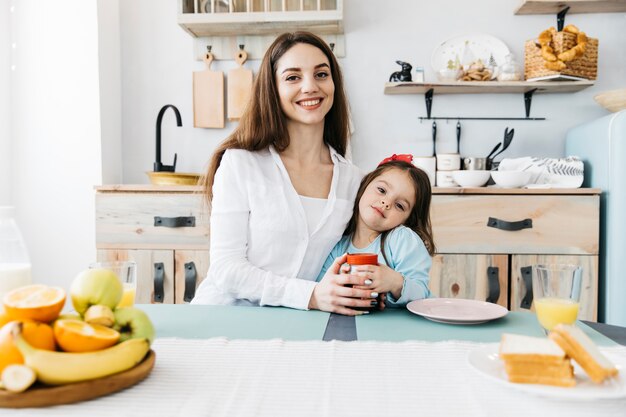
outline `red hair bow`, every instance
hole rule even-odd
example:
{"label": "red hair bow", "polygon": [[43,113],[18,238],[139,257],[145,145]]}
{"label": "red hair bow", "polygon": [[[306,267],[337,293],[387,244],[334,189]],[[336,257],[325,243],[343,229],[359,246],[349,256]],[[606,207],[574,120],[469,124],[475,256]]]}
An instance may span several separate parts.
{"label": "red hair bow", "polygon": [[378,165],[379,166],[392,161],[402,161],[410,163],[412,163],[413,159],[413,155],[411,154],[404,154],[396,155],[398,154],[394,154],[390,157],[386,158],[381,161]]}

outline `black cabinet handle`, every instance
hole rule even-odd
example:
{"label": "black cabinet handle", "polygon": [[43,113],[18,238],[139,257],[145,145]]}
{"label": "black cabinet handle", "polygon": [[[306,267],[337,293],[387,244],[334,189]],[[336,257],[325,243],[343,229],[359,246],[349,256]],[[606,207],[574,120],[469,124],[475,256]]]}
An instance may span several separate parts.
{"label": "black cabinet handle", "polygon": [[168,217],[154,216],[154,227],[168,227],[172,228],[185,227],[195,227],[195,216],[185,217]]}
{"label": "black cabinet handle", "polygon": [[492,303],[497,303],[500,295],[499,271],[499,267],[488,267],[487,270],[488,287],[489,293],[486,301]]}
{"label": "black cabinet handle", "polygon": [[522,278],[525,284],[526,289],[526,293],[524,297],[521,302],[520,307],[526,309],[530,309],[533,301],[532,276],[532,266],[528,266],[520,268]]}
{"label": "black cabinet handle", "polygon": [[155,263],[154,266],[153,283],[154,281],[154,297],[153,301],[156,303],[163,303],[164,297],[164,263]]}
{"label": "black cabinet handle", "polygon": [[185,279],[184,302],[190,302],[194,298],[195,294],[196,285],[197,279],[197,271],[194,262],[190,262],[184,264],[185,272]]}
{"label": "black cabinet handle", "polygon": [[517,231],[528,228],[532,228],[532,219],[523,219],[525,220],[511,222],[491,217],[489,217],[487,224],[488,227],[491,227],[506,231]]}

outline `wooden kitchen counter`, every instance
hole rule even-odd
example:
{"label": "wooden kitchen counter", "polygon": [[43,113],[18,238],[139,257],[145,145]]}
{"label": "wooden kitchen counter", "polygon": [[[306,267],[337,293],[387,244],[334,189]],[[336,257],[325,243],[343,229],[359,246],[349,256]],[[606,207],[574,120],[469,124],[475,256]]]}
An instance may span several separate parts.
{"label": "wooden kitchen counter", "polygon": [[[547,194],[556,195],[594,195],[601,194],[601,190],[597,188],[558,188],[540,189],[485,187],[475,187],[471,188],[457,187],[446,188],[442,187],[432,187],[433,194],[489,194],[512,195],[543,195]],[[94,189],[99,192],[200,192],[204,191],[201,186],[185,185],[162,185],[140,184],[114,184],[110,185],[95,186]]]}

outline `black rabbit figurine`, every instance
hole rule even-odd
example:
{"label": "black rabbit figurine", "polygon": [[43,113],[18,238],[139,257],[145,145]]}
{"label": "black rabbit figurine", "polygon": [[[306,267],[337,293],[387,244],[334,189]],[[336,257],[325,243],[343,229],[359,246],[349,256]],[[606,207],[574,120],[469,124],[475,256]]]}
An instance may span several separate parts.
{"label": "black rabbit figurine", "polygon": [[389,82],[412,82],[412,77],[411,75],[412,65],[410,64],[399,60],[395,62],[401,66],[401,70],[394,72],[390,75]]}

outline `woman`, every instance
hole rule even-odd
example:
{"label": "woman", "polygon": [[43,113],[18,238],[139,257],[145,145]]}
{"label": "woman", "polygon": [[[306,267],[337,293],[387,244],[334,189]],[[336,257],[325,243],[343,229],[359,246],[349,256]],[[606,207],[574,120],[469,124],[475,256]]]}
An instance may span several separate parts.
{"label": "woman", "polygon": [[347,104],[340,70],[332,52],[322,39],[306,31],[280,35],[268,49],[261,64],[250,103],[237,128],[216,150],[211,160],[205,180],[205,192],[211,208],[211,231],[210,266],[207,278],[200,284],[192,304],[277,305],[301,309],[316,309],[350,315],[363,314],[350,307],[368,307],[377,294],[350,285],[363,285],[364,278],[339,273],[340,265],[345,262],[345,256],[339,257],[320,282],[315,282],[326,256],[340,238],[351,216],[353,203],[362,173],[344,158],[349,134]]}

